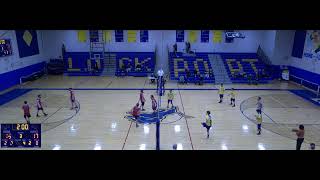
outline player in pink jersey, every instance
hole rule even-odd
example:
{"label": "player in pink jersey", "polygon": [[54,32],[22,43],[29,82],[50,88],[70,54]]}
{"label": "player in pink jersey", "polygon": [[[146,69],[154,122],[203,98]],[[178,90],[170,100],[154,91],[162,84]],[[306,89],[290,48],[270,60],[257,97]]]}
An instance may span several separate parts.
{"label": "player in pink jersey", "polygon": [[136,121],[136,127],[139,127],[138,123],[141,109],[139,107],[139,103],[137,103],[133,108],[131,112],[131,113],[134,117]]}
{"label": "player in pink jersey", "polygon": [[46,116],[48,115],[44,112],[43,108],[43,105],[41,99],[41,95],[38,95],[38,97],[36,101],[37,111],[37,115],[35,116],[39,117],[38,112],[41,110],[44,115]]}
{"label": "player in pink jersey", "polygon": [[71,110],[75,108],[78,108],[75,102],[75,96],[74,92],[72,88],[69,88],[70,97],[71,105],[71,107],[72,105]]}
{"label": "player in pink jersey", "polygon": [[157,110],[157,103],[153,95],[151,95],[152,104],[152,108],[155,113]]}
{"label": "player in pink jersey", "polygon": [[24,101],[24,106],[23,104],[22,108],[24,112],[24,117],[28,124],[30,124],[30,116],[31,118],[30,111],[30,107],[27,103],[27,101]]}
{"label": "player in pink jersey", "polygon": [[139,102],[140,101],[141,101],[141,105],[142,111],[145,111],[144,107],[145,101],[146,101],[144,97],[144,93],[142,89],[140,92]]}

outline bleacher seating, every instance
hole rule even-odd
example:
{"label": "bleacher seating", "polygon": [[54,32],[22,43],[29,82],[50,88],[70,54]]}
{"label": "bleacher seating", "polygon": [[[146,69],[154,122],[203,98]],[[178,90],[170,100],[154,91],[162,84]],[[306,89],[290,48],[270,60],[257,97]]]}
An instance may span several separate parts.
{"label": "bleacher seating", "polygon": [[[155,66],[155,56],[154,52],[138,52],[134,53],[117,53],[116,60],[116,76],[132,76],[141,77],[141,76],[145,77],[154,72]],[[127,73],[123,72],[121,69],[122,66],[128,67],[129,62],[131,65],[131,70]],[[141,69],[140,71],[136,68],[137,64],[141,64]]]}
{"label": "bleacher seating", "polygon": [[[267,83],[272,79],[272,75],[268,72],[267,67],[258,57],[256,53],[219,53],[221,56],[230,79],[234,83],[249,83],[249,75],[254,81],[256,77],[260,70],[260,75],[258,83]],[[189,56],[182,53],[177,53],[177,56],[172,52],[169,53],[169,58],[170,76],[171,80],[179,80],[181,76],[186,76],[185,69],[187,66],[191,73],[191,77],[188,82],[193,82],[197,79],[194,79],[193,71],[196,69],[203,75],[210,69],[212,70],[211,64],[208,55],[210,53],[195,53],[195,55]],[[205,79],[204,83],[205,82],[215,82],[214,76],[209,79]],[[264,70],[264,74],[269,76],[262,76]],[[244,76],[240,75],[243,74]]]}
{"label": "bleacher seating", "polygon": [[185,69],[188,68],[191,74],[191,76],[188,80],[188,82],[195,82],[199,80],[194,77],[193,71],[196,70],[204,77],[203,83],[214,83],[214,76],[212,73],[212,77],[206,78],[205,76],[205,72],[209,72],[209,70],[212,70],[211,64],[208,58],[208,54],[206,53],[198,53],[191,55],[193,56],[184,55],[181,53],[177,53],[177,58],[173,52],[170,52],[169,55],[170,78],[172,80],[179,80],[180,76],[185,76],[186,74]]}
{"label": "bleacher seating", "polygon": [[[90,76],[95,75],[95,76],[99,75],[102,71],[103,64],[103,60],[99,59],[98,61],[97,59],[98,72],[93,74],[92,71],[95,60],[91,59],[90,60],[90,56],[89,52],[65,52],[63,59],[64,59],[64,67],[65,65],[64,73],[69,76]],[[100,53],[95,53],[98,54]]]}
{"label": "bleacher seating", "polygon": [[50,59],[50,61],[47,65],[47,68],[48,74],[63,74],[63,73],[65,69],[65,67],[63,59]]}
{"label": "bleacher seating", "polygon": [[[154,72],[155,64],[155,52],[106,52],[104,58],[101,53],[95,53],[96,54],[100,54],[101,59],[90,59],[90,52],[66,52],[64,56],[64,62],[65,66],[64,70],[66,75],[73,76],[90,76],[94,75],[97,76],[101,75],[101,74],[108,64],[106,63],[110,60],[114,60],[116,69],[115,74],[117,76],[125,75],[121,72],[120,68],[123,64],[127,65],[130,62],[133,68],[128,72],[127,76],[146,76],[149,74]],[[136,66],[138,63],[142,64],[142,70],[137,72]],[[97,63],[98,71],[93,73],[94,64]],[[112,59],[106,59],[110,57]]]}
{"label": "bleacher seating", "polygon": [[[255,79],[257,74],[258,74],[259,69],[264,70],[266,69],[266,65],[260,60],[258,58],[256,54],[254,53],[220,53],[221,57],[223,60],[230,79],[234,83],[247,83],[248,81],[248,77],[250,76]],[[273,78],[269,77],[261,77],[260,75],[259,82],[260,83],[266,83]],[[267,70],[265,73],[268,74]],[[244,76],[242,74],[243,72]]]}

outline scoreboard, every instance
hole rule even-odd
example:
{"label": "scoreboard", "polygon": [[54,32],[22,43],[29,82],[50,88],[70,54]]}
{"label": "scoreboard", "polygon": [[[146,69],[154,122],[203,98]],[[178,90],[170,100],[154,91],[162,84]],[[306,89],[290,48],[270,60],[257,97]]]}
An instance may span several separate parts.
{"label": "scoreboard", "polygon": [[1,148],[40,148],[41,146],[41,124],[1,124]]}
{"label": "scoreboard", "polygon": [[12,49],[11,44],[9,39],[0,39],[0,57],[12,55]]}

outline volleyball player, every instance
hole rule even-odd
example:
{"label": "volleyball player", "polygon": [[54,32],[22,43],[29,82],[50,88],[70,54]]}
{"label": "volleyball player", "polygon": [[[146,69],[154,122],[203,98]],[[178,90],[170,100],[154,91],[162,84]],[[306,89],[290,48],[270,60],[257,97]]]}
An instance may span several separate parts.
{"label": "volleyball player", "polygon": [[232,88],[230,93],[229,96],[231,96],[230,102],[231,100],[230,105],[232,105],[232,107],[235,107],[235,98],[236,94],[234,90],[234,88]]}
{"label": "volleyball player", "polygon": [[139,107],[139,103],[138,103],[133,107],[132,112],[132,114],[136,121],[136,127],[139,127],[138,123],[140,114],[140,110],[141,110]]}
{"label": "volleyball player", "polygon": [[223,86],[223,84],[221,84],[218,91],[220,100],[219,103],[222,103],[223,102],[223,98],[225,89]]}
{"label": "volleyball player", "polygon": [[142,89],[140,92],[139,102],[140,100],[141,104],[141,108],[143,108],[140,110],[145,111],[144,107],[145,101],[146,101],[144,97],[144,93]]}
{"label": "volleyball player", "polygon": [[168,99],[167,108],[169,108],[169,103],[171,103],[171,108],[173,108],[173,104],[174,94],[171,89],[167,95]]}
{"label": "volleyball player", "polygon": [[153,112],[155,113],[157,110],[157,103],[153,95],[151,95],[152,107]]}
{"label": "volleyball player", "polygon": [[260,114],[261,115],[256,115],[257,125],[257,133],[258,131],[257,135],[261,135],[261,131],[262,119],[262,115]]}
{"label": "volleyball player", "polygon": [[41,100],[41,95],[38,95],[38,97],[36,101],[37,111],[37,115],[35,116],[39,117],[38,111],[39,113],[40,109],[45,116],[46,116],[48,115],[44,112],[43,105],[43,104]]}
{"label": "volleyball player", "polygon": [[203,127],[205,127],[207,130],[207,138],[209,138],[209,130],[211,129],[212,125],[212,119],[210,111],[207,111],[206,114],[206,122],[203,122],[201,123]]}
{"label": "volleyball player", "polygon": [[304,140],[304,136],[305,132],[304,129],[304,125],[299,125],[299,129],[292,129],[292,131],[296,133],[297,137],[296,148],[296,150],[300,150],[301,148],[301,146]]}
{"label": "volleyball player", "polygon": [[22,108],[24,112],[24,117],[28,124],[30,124],[30,116],[31,118],[30,111],[30,107],[27,103],[27,101],[24,101],[24,106],[23,104]]}
{"label": "volleyball player", "polygon": [[263,106],[261,101],[261,97],[258,97],[257,104],[256,103],[257,107],[256,112],[260,115],[261,115]]}
{"label": "volleyball player", "polygon": [[72,88],[69,88],[70,95],[71,107],[72,105],[71,110],[75,108],[78,108],[75,102],[75,96],[74,92]]}

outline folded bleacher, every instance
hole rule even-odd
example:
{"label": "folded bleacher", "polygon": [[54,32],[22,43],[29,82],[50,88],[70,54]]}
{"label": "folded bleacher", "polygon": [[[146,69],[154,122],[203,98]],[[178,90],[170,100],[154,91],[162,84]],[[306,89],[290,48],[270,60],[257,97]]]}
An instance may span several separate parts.
{"label": "folded bleacher", "polygon": [[[117,53],[116,60],[116,76],[133,76],[137,77],[141,76],[145,77],[154,72],[156,60],[155,62],[155,53],[153,52],[133,52],[131,53]],[[129,71],[125,72],[128,67],[130,63],[131,67]],[[142,65],[141,66],[140,71],[137,67],[138,64]],[[122,67],[127,67],[123,70]]]}
{"label": "folded bleacher", "polygon": [[[269,72],[266,71],[266,66],[257,56],[257,54],[253,53],[220,53],[221,57],[223,60],[230,79],[233,83],[246,83],[248,82],[250,77],[254,80],[259,73],[259,83],[266,83],[270,80],[272,80],[273,79],[269,76]],[[261,76],[264,74],[266,76]]]}
{"label": "folded bleacher", "polygon": [[208,54],[206,53],[196,53],[192,55],[186,55],[182,53],[177,53],[176,55],[172,52],[170,52],[169,55],[170,78],[172,80],[179,80],[180,76],[186,76],[186,74],[185,69],[188,68],[191,74],[191,76],[188,80],[188,82],[195,82],[199,79],[196,79],[193,73],[196,69],[204,78],[203,82],[206,83],[213,83],[215,82],[214,75],[208,78],[205,77],[205,73],[212,69],[211,64],[208,58]]}

